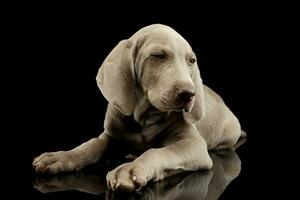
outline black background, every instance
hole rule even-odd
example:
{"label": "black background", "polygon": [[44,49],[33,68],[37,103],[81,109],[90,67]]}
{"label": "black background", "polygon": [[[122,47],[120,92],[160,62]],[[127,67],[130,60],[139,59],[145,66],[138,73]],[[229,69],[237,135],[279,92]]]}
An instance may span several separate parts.
{"label": "black background", "polygon": [[271,5],[207,5],[186,4],[173,8],[148,2],[138,8],[126,8],[121,5],[87,5],[76,4],[62,5],[20,5],[5,16],[8,21],[9,46],[8,51],[13,53],[9,67],[14,76],[9,93],[12,98],[8,118],[13,120],[7,135],[14,137],[11,145],[15,151],[9,157],[13,161],[9,168],[14,169],[18,182],[13,178],[8,186],[12,191],[16,190],[33,198],[45,199],[49,197],[40,194],[31,187],[35,174],[31,167],[32,158],[43,152],[70,149],[93,137],[97,137],[101,132],[107,103],[98,89],[95,79],[100,64],[119,40],[128,38],[143,26],[158,23],[169,25],[182,35],[192,46],[198,57],[198,63],[204,83],[221,95],[227,104],[240,120],[242,127],[248,134],[248,140],[238,151],[242,164],[242,172],[238,178],[231,183],[220,199],[242,199],[283,194],[284,183],[282,178],[286,173],[284,164],[288,159],[283,151],[286,138],[281,134],[288,134],[286,129],[282,129],[282,113],[288,105],[278,106],[283,103],[282,93],[286,93],[283,78],[288,70],[283,60],[285,49],[282,45],[288,36],[280,34],[280,30],[285,29],[286,24],[281,11],[273,10]]}

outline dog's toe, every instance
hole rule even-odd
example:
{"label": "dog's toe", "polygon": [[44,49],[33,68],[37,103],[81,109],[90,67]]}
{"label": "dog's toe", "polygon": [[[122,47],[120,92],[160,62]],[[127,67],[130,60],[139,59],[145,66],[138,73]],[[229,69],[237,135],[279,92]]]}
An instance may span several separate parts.
{"label": "dog's toe", "polygon": [[134,167],[131,171],[132,176],[131,177],[134,182],[137,186],[137,187],[141,187],[145,186],[147,182],[147,178],[145,176],[145,171],[140,167]]}
{"label": "dog's toe", "polygon": [[147,182],[145,177],[141,176],[141,172],[142,168],[136,167],[134,163],[130,162],[132,163],[126,163],[109,172],[107,175],[107,182],[108,188],[114,191],[118,190],[119,191],[132,191],[146,185]]}

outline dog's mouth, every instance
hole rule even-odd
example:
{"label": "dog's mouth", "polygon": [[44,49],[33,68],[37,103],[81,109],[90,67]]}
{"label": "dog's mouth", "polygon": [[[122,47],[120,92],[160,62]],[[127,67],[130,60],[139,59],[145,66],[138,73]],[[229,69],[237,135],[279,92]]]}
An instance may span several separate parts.
{"label": "dog's mouth", "polygon": [[179,97],[171,93],[166,92],[161,95],[157,96],[157,93],[149,91],[147,93],[147,97],[151,105],[157,109],[162,111],[166,111],[185,112],[190,112],[194,104],[195,98],[196,97],[184,98],[177,98]]}
{"label": "dog's mouth", "polygon": [[162,104],[163,104],[164,110],[171,111],[175,111],[179,112],[183,111],[186,112],[190,112],[193,106],[194,102],[194,98],[192,98],[188,101],[184,102],[171,102],[167,101],[164,99],[161,100]]}
{"label": "dog's mouth", "polygon": [[184,106],[184,111],[187,112],[191,112],[192,109],[194,104],[194,98],[191,98],[189,102],[185,104],[187,105]]}

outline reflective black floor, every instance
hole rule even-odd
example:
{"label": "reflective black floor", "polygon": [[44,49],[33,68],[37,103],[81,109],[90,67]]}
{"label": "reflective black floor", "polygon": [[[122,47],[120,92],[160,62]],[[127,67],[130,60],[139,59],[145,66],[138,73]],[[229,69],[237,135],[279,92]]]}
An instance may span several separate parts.
{"label": "reflective black floor", "polygon": [[198,199],[202,200],[207,199],[219,199],[233,180],[238,179],[241,169],[241,161],[238,155],[235,151],[219,151],[210,153],[212,160],[213,158],[214,165],[212,169],[208,171],[201,171],[186,173],[170,177],[162,181],[150,183],[138,191],[130,193],[112,192],[107,189],[106,184],[105,175],[109,169],[121,162],[120,160],[110,161],[110,163],[95,165],[76,174],[72,173],[56,175],[34,175],[33,186],[33,194],[40,199],[60,199],[65,198],[70,199],[75,198],[118,199],[145,199],[149,200],[164,199]]}

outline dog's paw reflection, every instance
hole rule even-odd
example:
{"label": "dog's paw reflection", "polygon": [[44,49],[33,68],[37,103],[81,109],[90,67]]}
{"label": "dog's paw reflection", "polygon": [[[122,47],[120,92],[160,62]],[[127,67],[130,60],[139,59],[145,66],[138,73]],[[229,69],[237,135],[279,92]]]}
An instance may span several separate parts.
{"label": "dog's paw reflection", "polygon": [[148,184],[144,187],[141,190],[129,193],[119,192],[113,192],[107,189],[105,177],[103,176],[81,172],[76,175],[72,174],[66,174],[57,176],[37,177],[34,187],[41,192],[45,193],[71,190],[75,190],[92,194],[100,194],[106,192],[106,199],[143,199],[147,200],[166,199],[218,199],[232,180],[233,180],[239,175],[241,168],[241,162],[235,151],[220,151],[209,154],[212,157],[214,164],[212,170],[180,174],[175,176],[170,177],[158,182]]}
{"label": "dog's paw reflection", "polygon": [[76,174],[70,173],[56,175],[38,176],[35,181],[34,184],[34,188],[43,193],[47,193],[63,191],[74,190],[92,194],[100,194],[106,191],[107,189],[106,185],[105,178],[106,177],[102,178],[98,175],[85,173],[86,172],[80,172]]}
{"label": "dog's paw reflection", "polygon": [[40,177],[35,180],[34,187],[37,190],[43,193],[48,193],[58,191],[64,191],[64,185],[63,185],[65,181],[61,181],[59,177],[57,176],[53,177],[46,177],[40,178]]}

